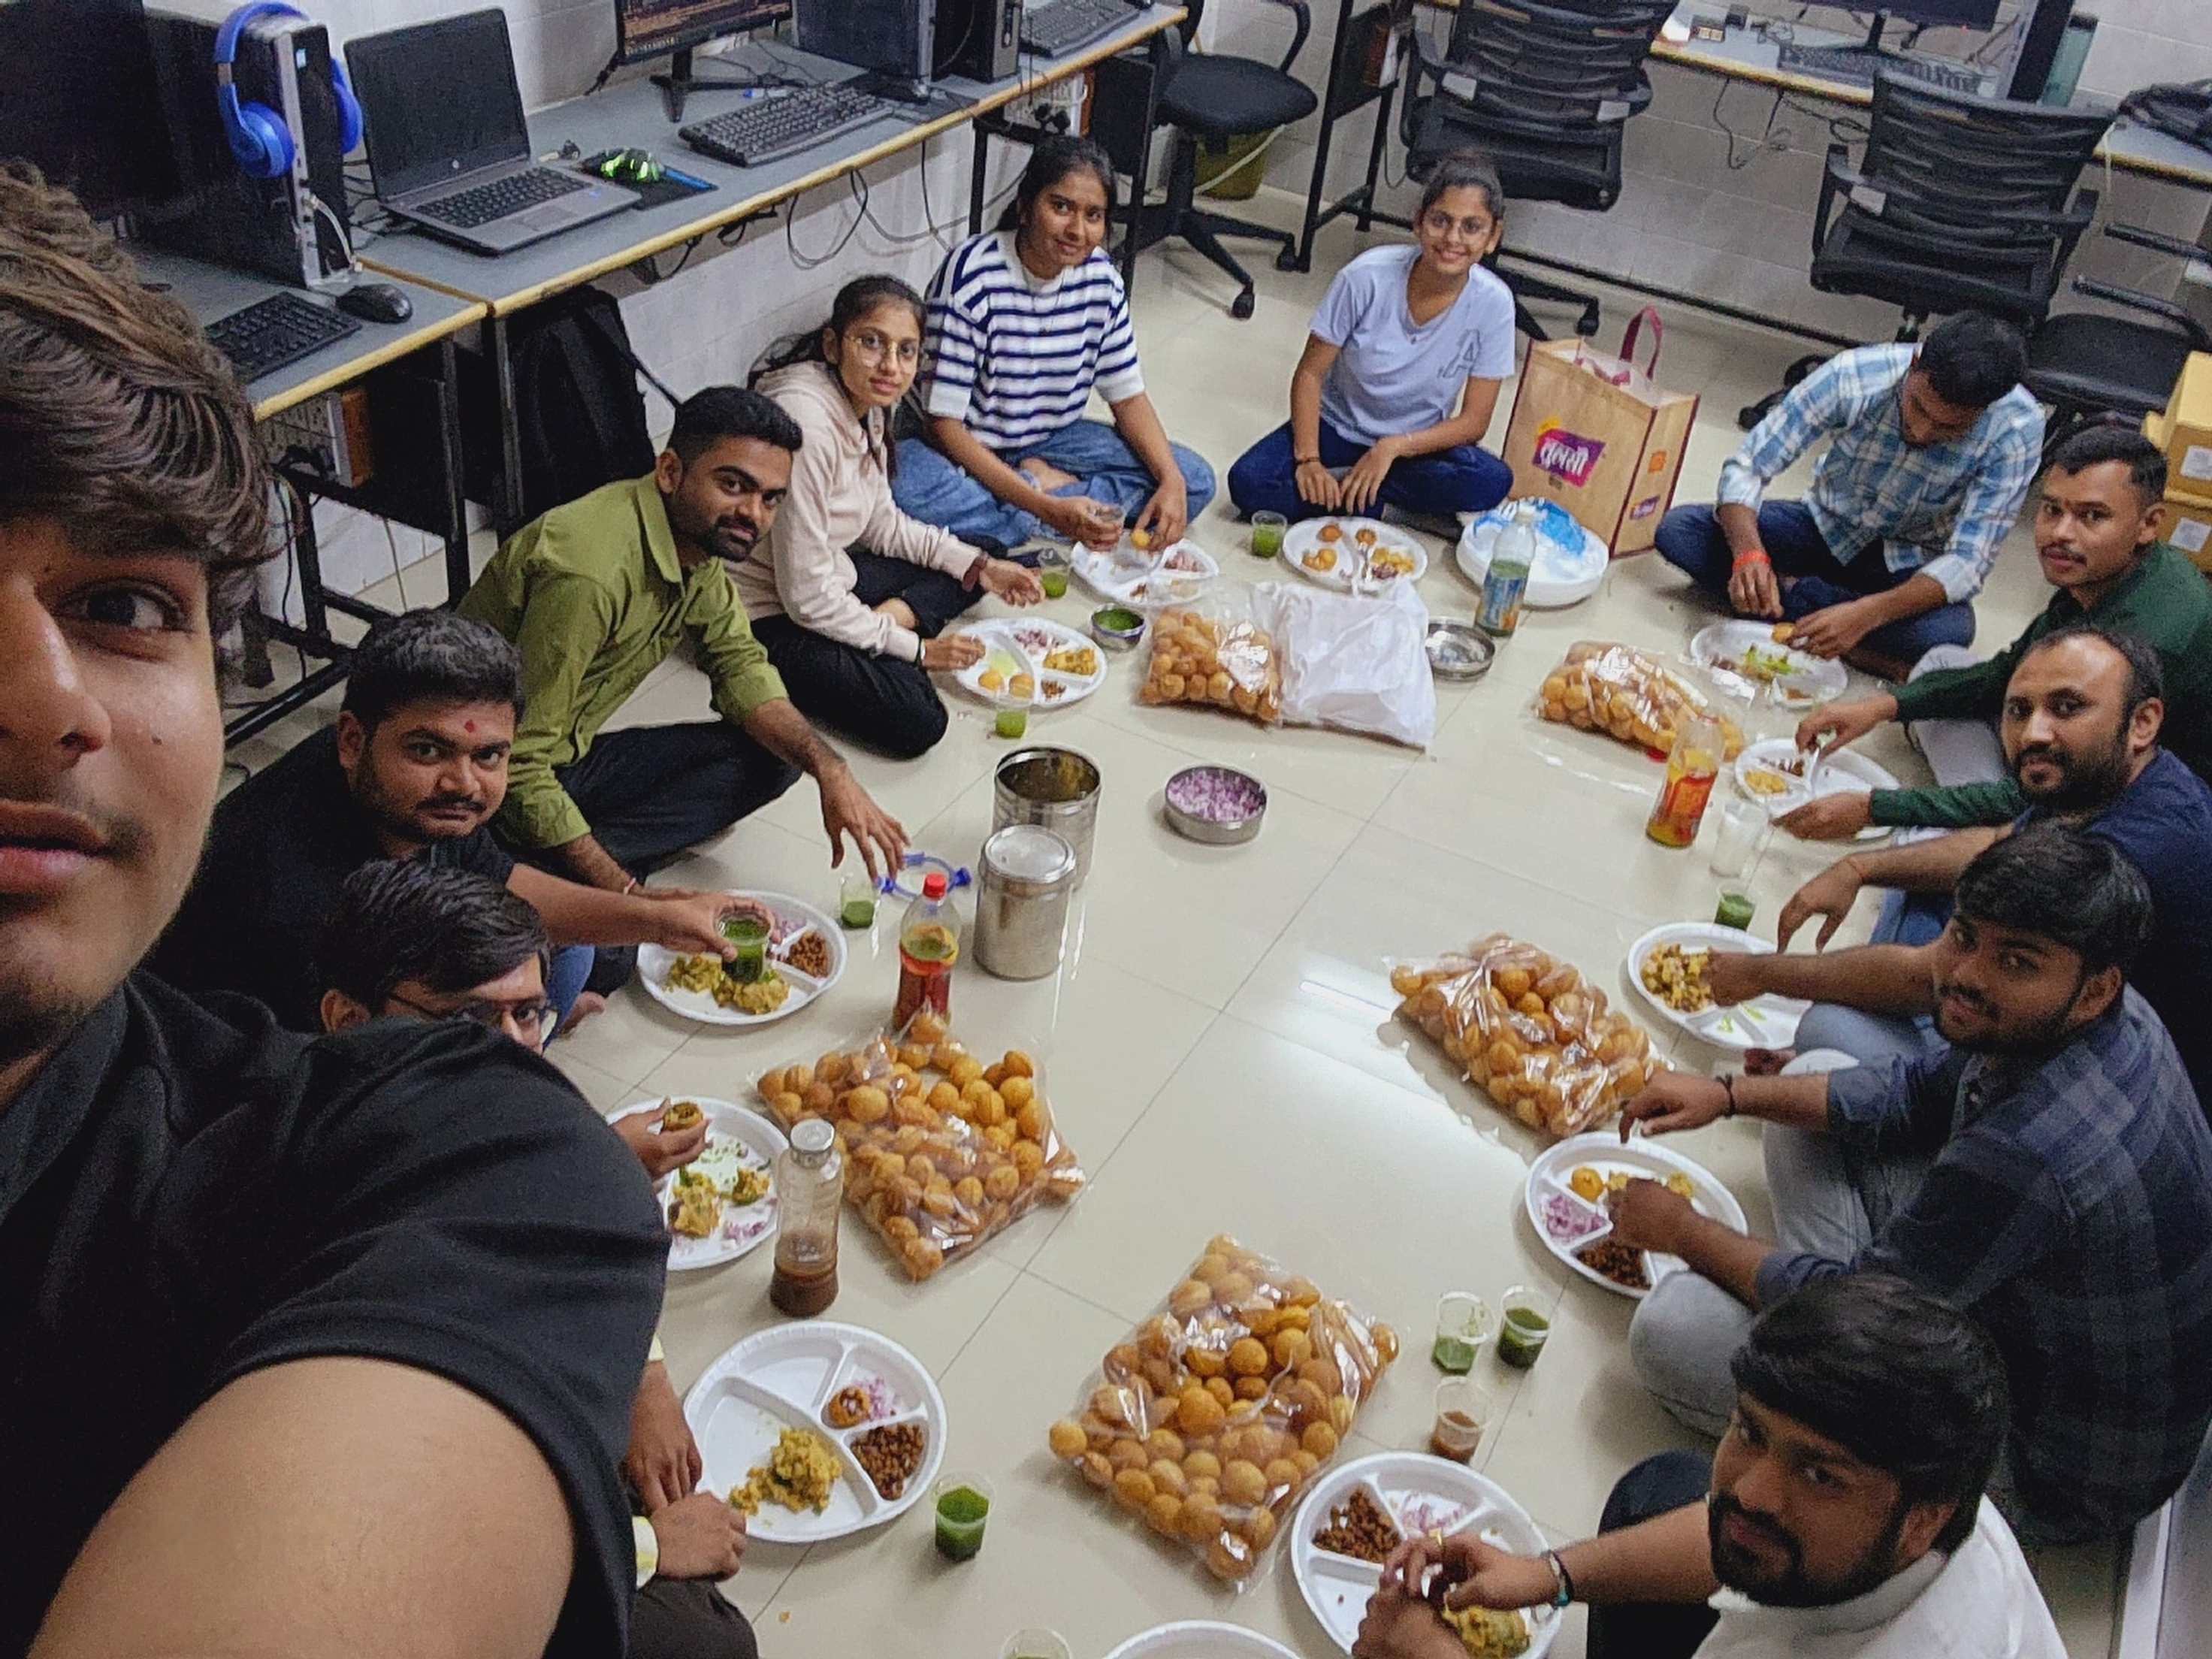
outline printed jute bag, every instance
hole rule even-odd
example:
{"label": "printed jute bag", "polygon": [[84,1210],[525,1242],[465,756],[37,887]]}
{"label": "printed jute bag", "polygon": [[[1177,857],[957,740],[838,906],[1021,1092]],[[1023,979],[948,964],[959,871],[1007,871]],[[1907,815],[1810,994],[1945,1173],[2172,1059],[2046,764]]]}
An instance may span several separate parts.
{"label": "printed jute bag", "polygon": [[[1647,307],[1626,326],[1619,358],[1595,351],[1579,337],[1531,344],[1523,365],[1503,455],[1514,471],[1514,496],[1542,495],[1557,501],[1620,556],[1651,548],[1658,523],[1671,503],[1699,401],[1697,396],[1668,392],[1655,380],[1662,330],[1656,312]],[[1649,361],[1641,370],[1632,362],[1641,327],[1648,319],[1653,335]]]}

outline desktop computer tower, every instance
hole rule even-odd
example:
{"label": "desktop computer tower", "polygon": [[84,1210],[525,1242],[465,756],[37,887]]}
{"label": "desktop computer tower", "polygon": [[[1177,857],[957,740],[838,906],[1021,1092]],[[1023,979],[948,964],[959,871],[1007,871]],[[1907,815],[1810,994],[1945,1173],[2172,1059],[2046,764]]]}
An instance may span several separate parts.
{"label": "desktop computer tower", "polygon": [[936,0],[935,34],[939,75],[956,75],[987,83],[1017,74],[1024,0]]}
{"label": "desktop computer tower", "polygon": [[270,17],[243,32],[237,44],[234,75],[240,100],[261,105],[281,117],[292,133],[295,160],[289,172],[272,179],[249,178],[233,156],[218,109],[214,51],[217,25],[191,18],[149,11],[147,21],[175,175],[173,196],[138,214],[137,233],[149,242],[292,285],[314,286],[347,269],[346,252],[332,223],[347,224],[338,109],[332,88],[330,43],[325,26],[298,18]]}

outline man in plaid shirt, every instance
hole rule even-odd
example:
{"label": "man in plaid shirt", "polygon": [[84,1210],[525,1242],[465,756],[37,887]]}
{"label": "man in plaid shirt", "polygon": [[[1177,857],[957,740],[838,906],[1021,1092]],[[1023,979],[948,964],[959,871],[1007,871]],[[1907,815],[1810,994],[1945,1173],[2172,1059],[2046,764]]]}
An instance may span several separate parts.
{"label": "man in plaid shirt", "polygon": [[1694,1127],[1737,1112],[1766,1120],[1765,1157],[1780,1243],[1769,1245],[1702,1216],[1658,1182],[1636,1182],[1615,1203],[1616,1240],[1679,1256],[1693,1270],[1664,1277],[1637,1311],[1631,1354],[1645,1387],[1686,1423],[1717,1433],[1735,1402],[1727,1363],[1760,1309],[1818,1278],[1860,1270],[1894,1273],[1947,1299],[1987,1328],[2005,1358],[2014,1404],[1996,1498],[2025,1542],[2069,1542],[2122,1533],[2172,1495],[2190,1472],[2212,1421],[2212,1135],[2160,1018],[2123,979],[2150,925],[2150,900],[2139,872],[2110,842],[2055,822],[2023,830],[1980,854],[1959,879],[1952,920],[1934,951],[1938,1024],[1949,1050],[1820,1075],[1709,1079],[1668,1073],[1629,1105],[1622,1121],[1658,1133]]}
{"label": "man in plaid shirt", "polygon": [[[1935,645],[1966,646],[1974,635],[1970,601],[1980,587],[2036,474],[2045,429],[2040,408],[2021,384],[2025,348],[2014,328],[1987,315],[1965,312],[1944,320],[1921,343],[1870,346],[1839,354],[1789,392],[1723,467],[1716,505],[1676,507],[1656,535],[1658,551],[1743,617],[1788,623],[1793,647],[1901,679]],[[1832,438],[1805,501],[1765,501],[1765,487],[1824,435]]]}

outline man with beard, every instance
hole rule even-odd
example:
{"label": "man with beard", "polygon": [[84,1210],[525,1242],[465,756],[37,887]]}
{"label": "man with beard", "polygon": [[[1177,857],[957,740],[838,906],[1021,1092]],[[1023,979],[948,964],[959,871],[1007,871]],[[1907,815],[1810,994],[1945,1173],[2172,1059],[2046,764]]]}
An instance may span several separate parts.
{"label": "man with beard", "polygon": [[2212,780],[2212,586],[2180,551],[2161,541],[2167,464],[2156,446],[2131,428],[2098,425],[2076,432],[2058,446],[2045,471],[2033,527],[2038,557],[2054,591],[2045,609],[2011,646],[1984,662],[1957,645],[1935,647],[1922,659],[1910,684],[1861,699],[1829,704],[1802,720],[1796,734],[1802,747],[1849,743],[1892,719],[1906,722],[1936,774],[1937,787],[1834,793],[1800,807],[1779,820],[1792,834],[1811,840],[1844,840],[1869,825],[2003,825],[2026,805],[1997,742],[2007,685],[2028,652],[2055,632],[2086,626],[2139,638],[2155,649],[2166,681],[2165,744],[2201,776]]}
{"label": "man with beard", "polygon": [[[525,699],[498,830],[527,861],[592,886],[626,894],[665,863],[779,797],[804,770],[816,779],[834,865],[842,863],[848,835],[872,872],[885,873],[903,858],[906,836],[796,709],[750,629],[723,561],[744,561],[765,538],[785,493],[801,433],[773,401],[741,387],[715,386],[679,405],[667,448],[646,477],[611,483],[544,514],[507,541],[460,602],[461,613],[489,623],[521,650]],[[601,730],[682,638],[687,637],[708,681],[718,721]]]}
{"label": "man with beard", "polygon": [[[2021,797],[2028,803],[2021,826],[2062,817],[2118,846],[2146,879],[2154,910],[2151,935],[2131,972],[2131,983],[2166,1024],[2202,1103],[2212,1101],[2212,788],[2160,744],[2161,699],[2158,655],[2136,638],[2075,628],[2043,637],[2022,658],[2007,690],[2002,736]],[[1715,1000],[1728,1006],[1767,992],[1814,1001],[1797,1030],[1800,1051],[1833,1050],[1863,1062],[1934,1048],[1933,939],[1943,925],[1951,889],[1973,857],[2008,831],[1978,829],[1844,858],[1792,896],[1778,918],[1777,953],[1716,955],[1705,975]],[[1814,915],[1825,917],[1815,943],[1824,947],[1866,885],[1901,890],[1905,904],[1876,928],[1875,945],[1826,954],[1784,954],[1790,939]],[[1771,1072],[1789,1056],[1753,1052],[1751,1069]]]}
{"label": "man with beard", "polygon": [[[498,845],[488,827],[507,795],[508,761],[522,705],[520,660],[514,647],[486,624],[447,612],[424,610],[377,622],[356,647],[337,720],[233,791],[219,806],[192,889],[152,959],[155,970],[183,991],[233,991],[260,999],[291,1030],[319,1030],[325,933],[345,878],[367,862],[393,858],[469,872],[501,884],[535,909],[558,946],[632,946],[647,939],[681,952],[727,951],[719,921],[746,902],[670,888],[612,893],[519,863]],[[556,956],[548,996],[565,1014],[591,969],[589,948]]]}
{"label": "man with beard", "polygon": [[1948,1305],[1892,1276],[1866,1273],[1813,1284],[1761,1315],[1729,1362],[1738,1395],[1714,1456],[1678,1450],[1645,1460],[1613,1486],[1596,1537],[1534,1556],[1515,1555],[1469,1533],[1407,1540],[1389,1559],[1352,1650],[1356,1659],[1465,1659],[1466,1649],[1437,1610],[1563,1607],[1575,1599],[1589,1603],[1588,1659],[2059,1659],[2065,1650],[2020,1548],[1997,1509],[1983,1496],[2002,1449],[2007,1391],[2002,1361],[1985,1333]]}
{"label": "man with beard", "polygon": [[187,998],[136,968],[183,898],[210,819],[223,764],[216,649],[269,550],[267,463],[237,380],[174,300],[144,288],[121,249],[63,192],[0,166],[0,1654],[135,1659],[211,1654],[496,1659],[620,1654],[635,1579],[631,1533],[617,1468],[662,1289],[667,1237],[638,1164],[562,1079],[519,1046],[464,1025],[384,1022],[314,1040],[281,1030],[251,1001]]}
{"label": "man with beard", "polygon": [[1705,1433],[1724,1431],[1736,1394],[1726,1364],[1759,1310],[1823,1277],[1871,1270],[1897,1273],[1978,1319],[1996,1340],[2011,1381],[2011,1419],[1997,1495],[2016,1531],[2030,1543],[2064,1543],[2117,1535],[2157,1508],[2187,1477],[2212,1423],[2212,1137],[2166,1029],[2124,977],[2150,927],[2150,898],[2136,870],[2111,842],[2061,822],[2023,829],[1980,854],[1959,879],[1953,915],[1931,957],[1941,1052],[1820,1074],[1766,1078],[1662,1075],[1625,1108],[1620,1130],[1669,1134],[1740,1114],[1765,1121],[1765,1162],[1779,1241],[1770,1245],[1707,1218],[1658,1182],[1634,1181],[1611,1201],[1618,1243],[1679,1256],[1691,1269],[1662,1277],[1634,1315],[1629,1351],[1640,1381],[1672,1414]]}

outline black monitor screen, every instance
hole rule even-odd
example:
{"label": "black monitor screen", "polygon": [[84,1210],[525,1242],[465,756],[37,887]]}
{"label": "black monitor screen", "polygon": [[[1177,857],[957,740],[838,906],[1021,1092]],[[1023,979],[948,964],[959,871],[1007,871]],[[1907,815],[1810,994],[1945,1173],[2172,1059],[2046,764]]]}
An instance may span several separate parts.
{"label": "black monitor screen", "polygon": [[362,108],[376,189],[384,197],[397,198],[451,177],[529,155],[527,133],[504,15],[495,9],[356,40],[346,46],[347,68]]}
{"label": "black monitor screen", "polygon": [[797,16],[798,45],[803,51],[866,70],[881,71],[915,82],[928,82],[933,72],[927,36],[936,0],[799,0]]}
{"label": "black monitor screen", "polygon": [[95,217],[109,218],[167,198],[176,185],[141,0],[0,0],[0,156],[29,161],[51,181],[68,186]]}
{"label": "black monitor screen", "polygon": [[659,57],[720,37],[773,26],[792,15],[792,0],[615,0],[619,61],[632,63]]}
{"label": "black monitor screen", "polygon": [[1895,0],[1879,8],[1898,22],[1933,27],[1946,26],[1983,30],[1995,28],[1999,14],[1999,0]]}

